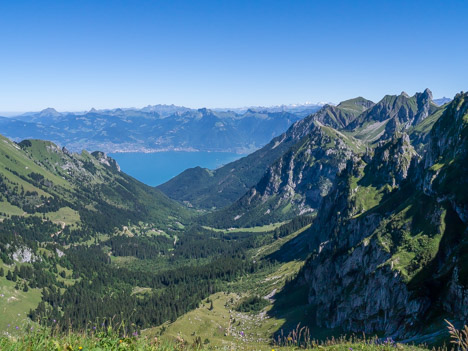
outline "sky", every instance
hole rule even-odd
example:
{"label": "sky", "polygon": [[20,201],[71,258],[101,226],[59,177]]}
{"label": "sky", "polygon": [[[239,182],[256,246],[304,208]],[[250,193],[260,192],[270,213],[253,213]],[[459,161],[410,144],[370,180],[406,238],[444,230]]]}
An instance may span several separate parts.
{"label": "sky", "polygon": [[467,0],[394,0],[344,1],[326,0],[244,1],[202,0],[190,1],[168,0],[164,1],[82,0],[40,1],[0,0],[0,111],[37,111],[51,106],[60,111],[81,111],[93,108],[140,107],[157,104],[173,104],[191,107],[237,107],[257,105],[263,106],[321,101],[336,102],[361,95],[376,102],[386,94],[398,94],[405,91],[411,95],[428,87],[433,91],[434,97],[451,96],[468,88]]}

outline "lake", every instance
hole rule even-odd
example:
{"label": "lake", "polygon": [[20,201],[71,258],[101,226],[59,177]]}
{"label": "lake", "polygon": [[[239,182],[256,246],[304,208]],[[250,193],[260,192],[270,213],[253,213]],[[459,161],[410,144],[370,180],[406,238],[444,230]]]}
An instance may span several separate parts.
{"label": "lake", "polygon": [[117,161],[123,171],[128,174],[146,184],[152,186],[157,186],[167,181],[180,173],[186,169],[198,166],[205,168],[214,169],[245,156],[240,154],[225,152],[199,152],[170,151],[166,152],[146,153],[110,153],[109,155]]}

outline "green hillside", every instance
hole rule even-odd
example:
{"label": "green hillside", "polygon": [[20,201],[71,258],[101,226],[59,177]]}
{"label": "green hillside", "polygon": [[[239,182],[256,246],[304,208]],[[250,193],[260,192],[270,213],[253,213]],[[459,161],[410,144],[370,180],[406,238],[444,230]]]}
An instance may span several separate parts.
{"label": "green hillside", "polygon": [[[26,140],[18,144],[0,136],[0,178],[3,191],[1,196],[3,217],[14,215],[41,216],[59,223],[71,224],[65,228],[88,228],[98,232],[111,231],[116,227],[143,220],[150,220],[166,228],[172,224],[167,220],[171,215],[179,221],[184,221],[188,212],[158,191],[141,183],[121,172],[115,162],[101,153],[90,154],[85,151],[81,154],[73,154],[59,148],[52,143],[38,140]],[[108,219],[116,222],[103,224],[97,219],[106,213],[111,215]]]}

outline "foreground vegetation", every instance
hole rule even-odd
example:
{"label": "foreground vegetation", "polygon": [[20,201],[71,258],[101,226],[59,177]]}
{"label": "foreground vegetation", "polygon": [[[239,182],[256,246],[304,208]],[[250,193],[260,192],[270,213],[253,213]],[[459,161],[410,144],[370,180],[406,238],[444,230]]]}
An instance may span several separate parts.
{"label": "foreground vegetation", "polygon": [[118,331],[111,328],[88,332],[87,334],[79,333],[58,334],[52,329],[44,328],[36,330],[32,327],[19,337],[0,337],[0,350],[7,351],[64,350],[149,350],[213,350],[217,349],[234,350],[285,350],[306,349],[315,349],[335,351],[341,350],[346,351],[358,350],[363,351],[389,351],[393,349],[412,351],[428,350],[424,347],[399,344],[390,339],[384,340],[347,338],[331,339],[320,343],[312,341],[305,345],[289,337],[284,345],[259,344],[246,346],[234,343],[227,344],[223,346],[214,346],[198,337],[194,342],[190,343],[180,337],[171,340],[167,339],[143,337],[135,333],[128,335],[121,335]]}
{"label": "foreground vegetation", "polygon": [[[0,337],[0,350],[26,350],[30,351],[39,350],[140,350],[212,350],[216,349],[233,350],[293,350],[300,349],[309,350],[314,349],[334,351],[388,351],[396,349],[410,351],[429,350],[424,344],[419,346],[397,343],[392,338],[380,339],[376,337],[368,338],[364,335],[360,338],[353,335],[349,337],[332,338],[319,342],[313,339],[308,328],[299,326],[287,335],[280,335],[269,343],[260,343],[249,345],[233,342],[221,346],[211,345],[208,339],[203,340],[198,336],[193,342],[189,342],[182,337],[178,336],[172,339],[143,336],[135,332],[128,334],[128,327],[123,322],[114,327],[110,326],[106,327],[104,322],[103,326],[97,327],[91,325],[88,331],[80,333],[60,333],[58,328],[39,327],[38,329],[30,325],[25,326],[22,332],[17,326],[12,330],[19,334],[15,337],[7,332],[6,336]],[[463,329],[457,330],[450,322],[446,321],[451,338],[450,343],[457,350],[464,351],[468,350],[468,326],[465,325]],[[451,349],[445,346],[431,350],[444,351]]]}

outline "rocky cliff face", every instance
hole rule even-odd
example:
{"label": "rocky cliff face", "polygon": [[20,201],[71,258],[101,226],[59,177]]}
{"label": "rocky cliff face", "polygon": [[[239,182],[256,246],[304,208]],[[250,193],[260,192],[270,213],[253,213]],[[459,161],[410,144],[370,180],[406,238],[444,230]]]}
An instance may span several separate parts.
{"label": "rocky cliff face", "polygon": [[432,106],[432,92],[428,89],[421,93],[416,93],[412,98],[403,92],[399,95],[386,95],[381,101],[375,105],[359,118],[359,120],[353,123],[352,127],[358,126],[358,123],[364,123],[372,121],[382,121],[395,118],[400,124],[417,124],[426,118],[432,110],[435,110],[435,106]]}
{"label": "rocky cliff face", "polygon": [[[372,178],[372,182],[377,186],[381,186],[385,184],[391,184],[392,187],[395,187],[405,179],[406,179],[411,162],[414,157],[418,156],[411,144],[409,136],[406,134],[401,134],[397,133],[389,140],[380,142],[376,148],[364,156],[364,160],[368,160],[369,162],[366,173],[368,175],[368,179]],[[365,183],[366,179],[363,180]]]}
{"label": "rocky cliff face", "polygon": [[432,194],[450,201],[463,221],[468,222],[468,196],[467,192],[468,180],[467,174],[468,168],[468,103],[467,94],[457,94],[454,100],[448,107],[445,113],[434,126],[431,131],[425,159],[423,165],[423,171],[422,176],[424,180],[423,187],[425,193]]}
{"label": "rocky cliff face", "polygon": [[432,92],[427,88],[423,93],[417,93],[411,97],[404,92],[399,95],[386,95],[383,99],[360,115],[345,128],[353,131],[361,138],[370,141],[374,141],[387,139],[397,132],[404,131],[422,122],[430,115],[437,111],[438,106],[432,102]]}
{"label": "rocky cliff face", "polygon": [[227,219],[224,225],[247,225],[269,223],[289,219],[296,215],[314,212],[320,205],[322,200],[329,192],[337,174],[346,167],[346,162],[353,157],[362,145],[360,142],[318,122],[314,121],[308,128],[310,132],[300,140],[295,146],[291,148],[269,167],[260,181],[247,192],[242,198],[226,209],[215,215]]}
{"label": "rocky cliff face", "polygon": [[[209,222],[224,226],[242,226],[268,223],[290,219],[296,215],[314,212],[330,189],[337,173],[345,167],[346,161],[365,148],[363,143],[349,135],[341,133],[337,128],[342,128],[346,126],[358,116],[375,104],[371,101],[360,97],[344,101],[337,106],[326,105],[319,111],[297,122],[284,134],[272,140],[267,146],[246,158],[252,159],[248,166],[253,167],[259,158],[254,155],[262,153],[270,155],[275,154],[275,159],[270,158],[263,176],[246,191],[244,195],[227,208],[209,217]],[[234,164],[244,162],[240,160],[222,168],[230,167],[233,171],[229,176],[235,176],[236,170]],[[215,171],[220,173],[223,169]]]}
{"label": "rocky cliff face", "polygon": [[[407,135],[400,135],[380,145],[360,160],[349,162],[345,170],[338,176],[332,189],[321,204],[316,221],[309,231],[309,246],[314,253],[303,269],[304,280],[309,287],[309,301],[319,326],[332,328],[339,327],[349,331],[381,332],[401,338],[424,334],[424,327],[429,328],[431,319],[440,322],[442,316],[465,322],[468,316],[468,211],[468,94],[459,94],[432,129],[426,151],[422,160],[414,151]],[[413,116],[412,120],[423,119],[425,112]]]}
{"label": "rocky cliff face", "polygon": [[100,163],[105,165],[118,172],[120,172],[120,167],[117,162],[117,161],[110,157],[105,153],[100,151],[96,151],[91,154],[91,155],[99,161]]}

